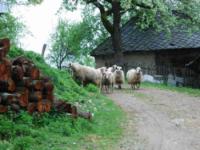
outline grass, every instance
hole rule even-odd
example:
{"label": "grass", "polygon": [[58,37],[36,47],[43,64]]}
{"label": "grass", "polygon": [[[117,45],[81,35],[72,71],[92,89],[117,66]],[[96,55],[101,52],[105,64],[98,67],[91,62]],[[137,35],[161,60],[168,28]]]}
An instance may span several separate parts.
{"label": "grass", "polygon": [[149,88],[153,88],[165,90],[175,91],[176,92],[183,93],[187,94],[191,96],[200,97],[200,89],[195,89],[188,87],[176,87],[163,84],[153,83],[146,82],[142,83],[141,87]]}
{"label": "grass", "polygon": [[58,98],[66,100],[78,106],[80,111],[89,111],[93,113],[94,117],[92,121],[90,121],[80,118],[74,120],[67,114],[57,114],[53,111],[49,113],[29,115],[26,111],[22,111],[18,114],[15,114],[9,111],[7,114],[0,114],[0,150],[27,150],[32,149],[51,150],[74,150],[79,149],[83,150],[85,149],[89,150],[98,149],[103,150],[112,149],[112,145],[114,145],[122,134],[121,122],[123,122],[124,114],[120,108],[107,98],[100,94],[95,86],[90,85],[85,88],[81,87],[74,82],[68,72],[55,69],[48,66],[40,56],[32,52],[25,52],[14,47],[9,51],[9,57],[12,58],[23,54],[28,58],[34,61],[37,66],[41,69],[42,73],[49,76],[55,84],[55,94]]}

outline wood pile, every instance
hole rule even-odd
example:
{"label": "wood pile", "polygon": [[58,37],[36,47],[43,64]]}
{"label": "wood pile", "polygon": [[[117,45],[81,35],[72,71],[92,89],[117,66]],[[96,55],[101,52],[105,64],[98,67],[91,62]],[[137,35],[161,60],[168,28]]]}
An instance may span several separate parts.
{"label": "wood pile", "polygon": [[49,112],[53,108],[58,112],[66,112],[72,114],[72,117],[80,116],[91,120],[91,115],[89,112],[86,116],[82,116],[83,113],[78,113],[77,108],[69,103],[62,101],[58,101],[54,102],[54,93],[53,95],[54,86],[50,79],[47,77],[42,76],[40,71],[33,62],[22,56],[16,58],[11,61],[5,57],[8,52],[10,47],[9,39],[0,40],[0,113],[6,112],[10,110],[18,112],[22,109],[26,110],[30,113],[37,112],[41,113],[44,112]]}

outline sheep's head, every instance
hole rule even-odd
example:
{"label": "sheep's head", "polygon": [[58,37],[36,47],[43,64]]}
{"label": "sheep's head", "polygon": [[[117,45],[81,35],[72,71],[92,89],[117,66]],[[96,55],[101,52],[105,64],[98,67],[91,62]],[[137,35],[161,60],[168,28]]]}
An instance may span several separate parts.
{"label": "sheep's head", "polygon": [[141,73],[141,69],[142,70],[139,66],[138,68],[137,66],[136,71],[138,74]]}
{"label": "sheep's head", "polygon": [[108,81],[109,83],[112,77],[113,73],[109,71],[108,71],[103,74],[103,78],[104,82],[107,82]]}
{"label": "sheep's head", "polygon": [[69,63],[69,67],[72,71],[74,73],[78,70],[80,65],[77,63]]}
{"label": "sheep's head", "polygon": [[116,69],[120,66],[114,65],[112,67],[112,72],[114,72],[116,70],[118,70]]}
{"label": "sheep's head", "polygon": [[122,67],[121,66],[117,66],[116,69],[117,70],[122,70]]}
{"label": "sheep's head", "polygon": [[109,78],[109,74],[106,72],[104,72],[102,73],[103,79],[108,79]]}
{"label": "sheep's head", "polygon": [[120,67],[116,69],[115,72],[117,75],[121,76],[122,74],[122,68]]}
{"label": "sheep's head", "polygon": [[103,67],[99,68],[99,69],[103,76],[103,72],[104,74],[107,70],[107,68],[106,67]]}

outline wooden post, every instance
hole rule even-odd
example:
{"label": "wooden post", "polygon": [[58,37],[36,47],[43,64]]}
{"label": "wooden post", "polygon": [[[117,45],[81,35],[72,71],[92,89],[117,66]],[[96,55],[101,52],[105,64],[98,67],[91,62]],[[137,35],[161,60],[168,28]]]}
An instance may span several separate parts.
{"label": "wooden post", "polygon": [[44,55],[46,50],[47,44],[43,44],[43,46],[41,55],[44,59]]}

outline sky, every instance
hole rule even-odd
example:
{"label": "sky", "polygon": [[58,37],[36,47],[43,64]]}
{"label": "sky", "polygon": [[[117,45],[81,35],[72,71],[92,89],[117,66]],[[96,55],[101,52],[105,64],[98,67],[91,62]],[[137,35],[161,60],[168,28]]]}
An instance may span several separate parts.
{"label": "sky", "polygon": [[69,21],[70,22],[76,22],[81,21],[81,13],[80,9],[77,11],[72,12],[68,11],[65,11],[61,13],[57,13],[61,5],[62,1],[63,0],[44,0],[42,4],[33,6],[15,6],[12,10],[12,14],[20,20],[26,25],[27,29],[25,30],[29,31],[20,39],[21,47],[28,50],[32,50],[38,53],[41,53],[42,47],[45,42],[47,45],[47,49],[49,48],[48,45],[49,45],[50,37],[53,32],[55,32],[56,24],[57,26],[59,16]]}

